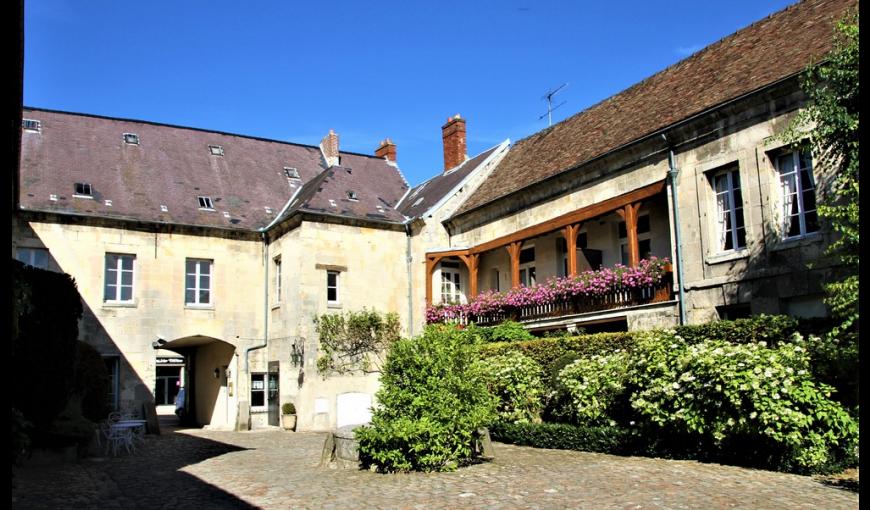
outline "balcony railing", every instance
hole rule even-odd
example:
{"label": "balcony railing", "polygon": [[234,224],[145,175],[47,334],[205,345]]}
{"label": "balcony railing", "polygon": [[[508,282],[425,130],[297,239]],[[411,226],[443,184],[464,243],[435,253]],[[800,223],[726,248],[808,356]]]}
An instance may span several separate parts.
{"label": "balcony railing", "polygon": [[659,283],[652,286],[634,289],[618,290],[595,296],[576,296],[552,303],[528,305],[523,306],[509,312],[496,312],[479,315],[469,314],[461,314],[457,319],[457,323],[466,324],[473,322],[481,326],[493,326],[509,320],[521,322],[560,317],[590,312],[612,310],[647,304],[669,301],[673,299],[673,274],[669,272],[664,275]]}
{"label": "balcony railing", "polygon": [[673,275],[671,266],[667,259],[652,258],[640,261],[638,266],[631,268],[619,265],[595,271],[588,271],[575,277],[562,277],[531,287],[520,287],[504,293],[485,292],[467,304],[438,305],[427,309],[427,322],[475,323],[482,326],[492,326],[508,320],[526,322],[594,312],[620,309],[673,300]]}

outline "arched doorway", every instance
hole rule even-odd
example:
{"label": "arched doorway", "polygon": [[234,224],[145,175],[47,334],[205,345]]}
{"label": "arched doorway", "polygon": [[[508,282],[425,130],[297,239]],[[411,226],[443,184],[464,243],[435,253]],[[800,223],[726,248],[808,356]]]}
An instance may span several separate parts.
{"label": "arched doorway", "polygon": [[161,344],[158,352],[168,350],[183,356],[185,369],[181,384],[185,388],[184,399],[184,416],[182,423],[189,426],[203,426],[216,429],[233,430],[236,424],[237,412],[237,361],[236,348],[233,344],[211,337],[199,335],[194,335],[177,339]]}

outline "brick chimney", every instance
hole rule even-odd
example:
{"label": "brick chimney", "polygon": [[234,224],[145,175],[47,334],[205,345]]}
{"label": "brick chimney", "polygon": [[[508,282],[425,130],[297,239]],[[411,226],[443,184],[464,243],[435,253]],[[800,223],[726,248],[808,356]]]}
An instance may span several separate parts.
{"label": "brick chimney", "polygon": [[442,133],[444,157],[444,171],[454,168],[466,160],[466,121],[458,114],[448,119],[447,123],[442,126]]}
{"label": "brick chimney", "polygon": [[339,164],[339,137],[331,128],[329,132],[321,141],[320,148],[326,161],[327,166],[330,167],[335,166]]}
{"label": "brick chimney", "polygon": [[376,149],[375,156],[379,158],[385,158],[390,161],[395,162],[396,160],[396,145],[388,137],[386,139],[380,142],[380,146]]}

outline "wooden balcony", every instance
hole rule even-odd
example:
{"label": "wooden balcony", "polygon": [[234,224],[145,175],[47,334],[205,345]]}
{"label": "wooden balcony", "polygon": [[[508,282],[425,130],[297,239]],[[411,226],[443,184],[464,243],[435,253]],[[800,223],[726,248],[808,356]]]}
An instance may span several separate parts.
{"label": "wooden balcony", "polygon": [[479,315],[461,315],[456,322],[463,324],[474,323],[480,326],[493,326],[508,320],[523,322],[561,317],[597,311],[609,311],[642,305],[669,301],[673,299],[673,273],[669,270],[658,284],[649,287],[624,290],[616,290],[605,294],[593,296],[577,296],[561,301],[540,305],[526,305],[510,311],[483,314]]}

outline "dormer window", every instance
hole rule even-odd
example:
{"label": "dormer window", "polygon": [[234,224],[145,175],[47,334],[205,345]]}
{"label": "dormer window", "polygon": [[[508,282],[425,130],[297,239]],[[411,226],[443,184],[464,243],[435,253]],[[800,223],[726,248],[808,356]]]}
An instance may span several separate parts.
{"label": "dormer window", "polygon": [[296,179],[300,179],[300,175],[297,169],[292,167],[284,167],[284,173],[287,178]]}
{"label": "dormer window", "polygon": [[199,208],[202,210],[214,210],[214,209],[211,197],[202,196],[198,196]]}
{"label": "dormer window", "polygon": [[92,186],[88,183],[75,183],[74,188],[74,196],[85,198],[92,198]]}
{"label": "dormer window", "polygon": [[358,201],[358,196],[356,192],[351,190],[348,190],[346,194],[348,199],[354,201]]}
{"label": "dormer window", "polygon": [[224,156],[224,151],[222,147],[223,146],[215,145],[209,145],[209,150],[211,155],[216,156]]}
{"label": "dormer window", "polygon": [[139,138],[137,134],[131,133],[124,133],[123,135],[124,141],[126,144],[135,145],[139,145]]}
{"label": "dormer window", "polygon": [[29,131],[36,132],[40,132],[41,125],[40,121],[32,119],[22,119],[22,126],[24,130]]}

